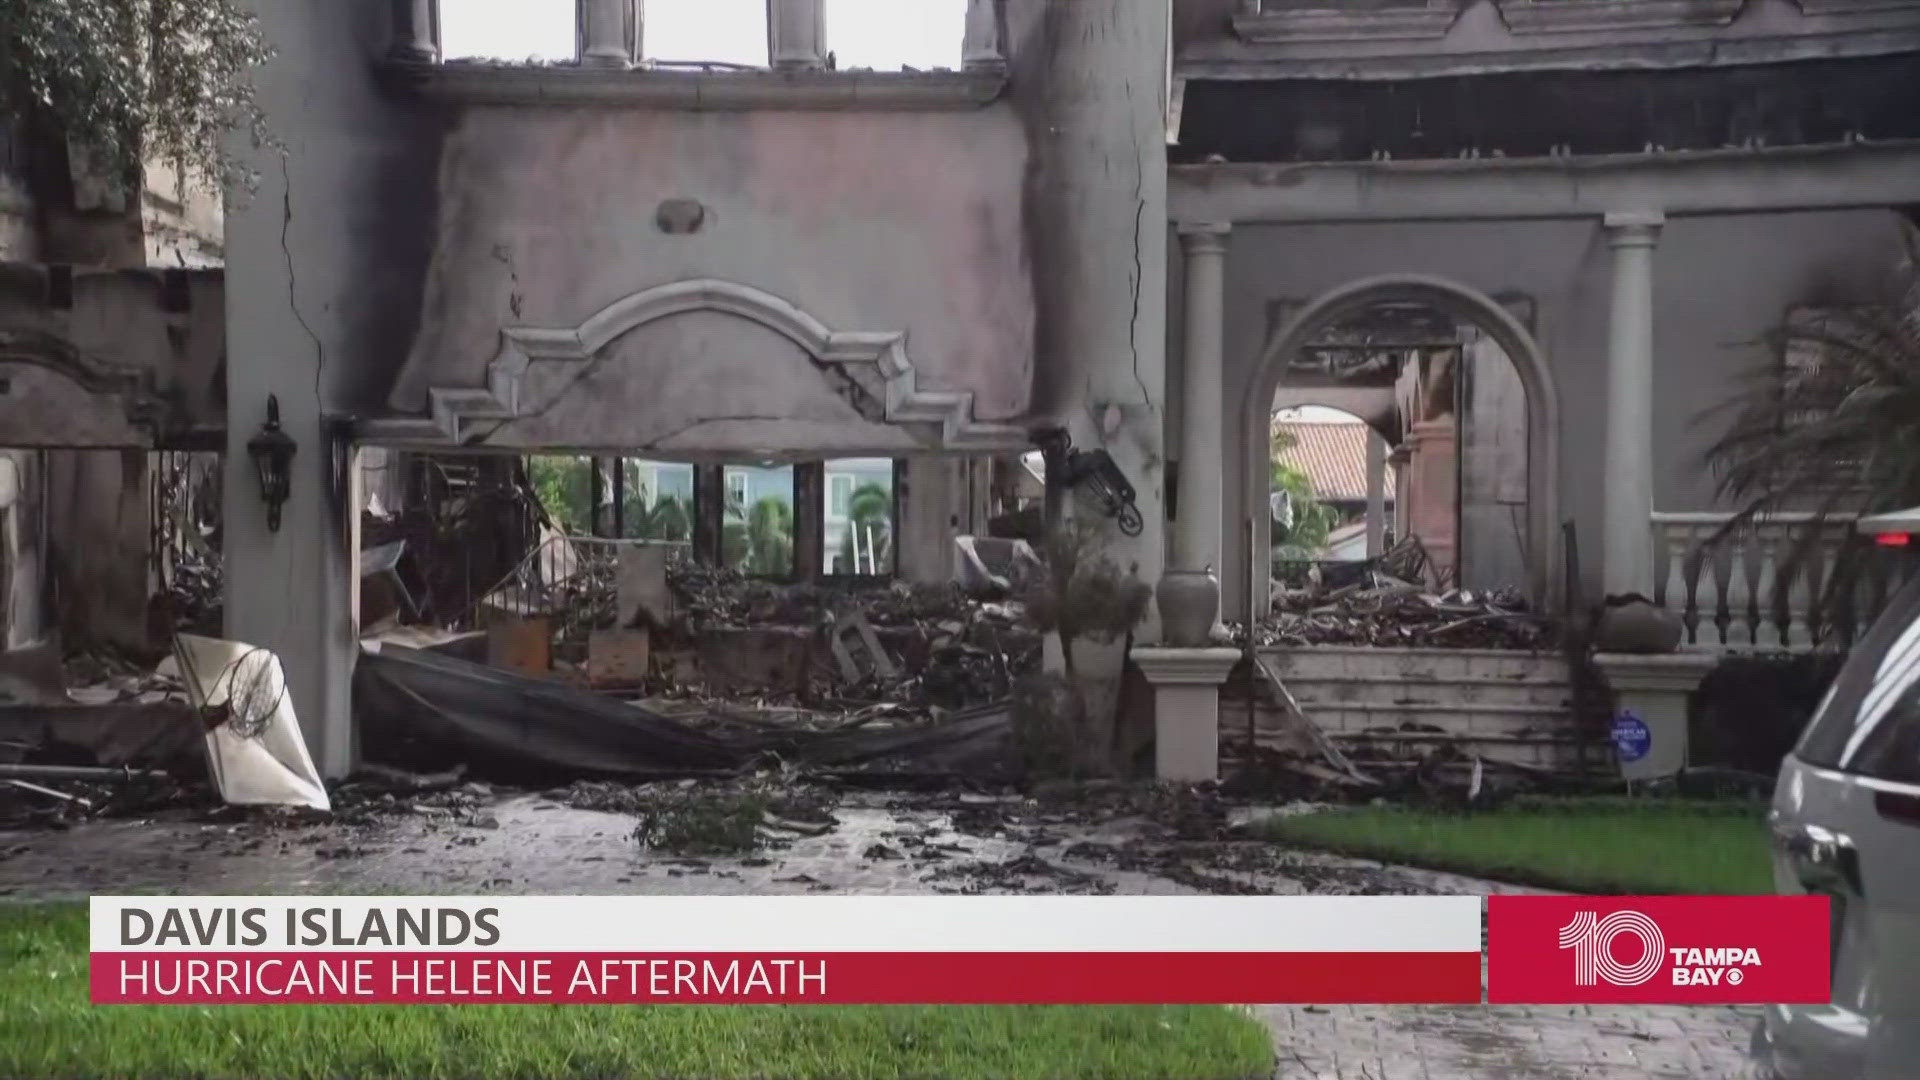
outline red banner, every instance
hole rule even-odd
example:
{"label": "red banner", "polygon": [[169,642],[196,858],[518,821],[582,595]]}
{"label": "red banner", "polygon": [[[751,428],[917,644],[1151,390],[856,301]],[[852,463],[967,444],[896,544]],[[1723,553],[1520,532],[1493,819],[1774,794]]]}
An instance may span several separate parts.
{"label": "red banner", "polygon": [[1199,952],[947,953],[675,954],[467,951],[463,952],[336,951],[296,952],[208,951],[95,952],[89,960],[93,1003],[498,1002],[630,1003],[1477,1003],[1481,1000],[1480,956],[1474,952],[1203,953]]}
{"label": "red banner", "polygon": [[1488,1001],[1495,1003],[1670,1003],[1787,1004],[1828,1002],[1830,981],[1829,900],[1817,896],[1608,897],[1503,895],[1488,897]]}

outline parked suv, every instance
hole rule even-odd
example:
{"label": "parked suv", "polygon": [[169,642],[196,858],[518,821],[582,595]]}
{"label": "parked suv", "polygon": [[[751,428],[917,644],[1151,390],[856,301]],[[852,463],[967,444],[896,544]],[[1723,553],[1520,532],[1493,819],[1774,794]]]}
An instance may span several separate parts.
{"label": "parked suv", "polygon": [[1920,575],[1914,576],[1853,650],[1795,749],[1783,763],[1770,815],[1776,888],[1783,893],[1822,893],[1831,897],[1832,993],[1828,1005],[1769,1006],[1753,1040],[1761,1075],[1786,1080],[1910,1080],[1920,1076]]}

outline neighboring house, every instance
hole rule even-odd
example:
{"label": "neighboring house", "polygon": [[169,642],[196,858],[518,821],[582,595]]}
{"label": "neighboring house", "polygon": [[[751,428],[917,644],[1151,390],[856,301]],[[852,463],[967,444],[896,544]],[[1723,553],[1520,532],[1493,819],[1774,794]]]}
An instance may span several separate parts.
{"label": "neighboring house", "polygon": [[692,507],[695,468],[690,464],[641,460],[633,463],[642,495],[643,504],[651,508],[666,499],[677,499],[683,507]]}
{"label": "neighboring house", "polygon": [[[1270,429],[1278,446],[1273,459],[1308,476],[1312,480],[1314,499],[1337,510],[1342,524],[1365,515],[1368,498],[1368,438],[1375,433],[1360,419],[1303,419],[1276,417]],[[1394,471],[1380,456],[1381,478],[1377,489],[1382,493],[1384,506],[1390,516],[1395,482]]]}
{"label": "neighboring house", "polygon": [[[835,573],[880,572],[886,561],[883,548],[890,543],[893,485],[893,461],[883,458],[829,460],[825,467],[825,541],[823,546],[824,570]],[[855,492],[870,485],[886,493],[888,505],[885,519],[869,525],[869,531],[858,537],[853,553],[860,566],[847,565],[846,559],[853,522],[850,513]]]}

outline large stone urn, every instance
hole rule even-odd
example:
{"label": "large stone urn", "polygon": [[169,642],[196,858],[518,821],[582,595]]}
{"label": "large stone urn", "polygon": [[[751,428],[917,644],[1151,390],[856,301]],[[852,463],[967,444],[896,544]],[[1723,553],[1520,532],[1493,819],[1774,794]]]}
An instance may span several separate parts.
{"label": "large stone urn", "polygon": [[1678,649],[1685,635],[1684,623],[1678,616],[1637,594],[1608,598],[1595,631],[1594,644],[1598,651],[1610,653],[1641,654],[1671,653]]}
{"label": "large stone urn", "polygon": [[1184,570],[1168,568],[1163,573],[1155,591],[1165,645],[1178,648],[1202,648],[1212,645],[1211,635],[1219,611],[1220,589],[1218,580],[1212,569]]}

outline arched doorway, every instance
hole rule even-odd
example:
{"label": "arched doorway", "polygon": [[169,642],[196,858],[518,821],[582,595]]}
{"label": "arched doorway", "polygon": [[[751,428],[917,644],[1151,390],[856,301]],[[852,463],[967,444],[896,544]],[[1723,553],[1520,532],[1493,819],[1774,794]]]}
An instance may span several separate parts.
{"label": "arched doorway", "polygon": [[[1324,294],[1293,315],[1269,341],[1243,392],[1243,413],[1240,424],[1245,506],[1259,506],[1267,503],[1270,483],[1271,426],[1276,392],[1286,385],[1296,357],[1323,341],[1329,332],[1384,304],[1429,309],[1486,337],[1510,362],[1524,396],[1526,464],[1523,548],[1527,591],[1534,604],[1551,605],[1558,600],[1550,586],[1558,572],[1558,399],[1546,361],[1532,334],[1505,306],[1475,289],[1441,278],[1423,275],[1388,275],[1353,282]],[[1248,587],[1246,610],[1257,618],[1267,610],[1273,525],[1266,514],[1253,514],[1249,549],[1244,553]]]}

